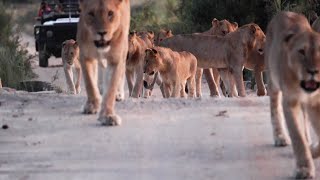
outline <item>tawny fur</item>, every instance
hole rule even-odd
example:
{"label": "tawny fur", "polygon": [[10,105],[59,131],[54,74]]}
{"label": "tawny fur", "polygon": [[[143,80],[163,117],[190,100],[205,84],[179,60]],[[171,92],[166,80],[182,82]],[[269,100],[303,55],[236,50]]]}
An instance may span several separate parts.
{"label": "tawny fur", "polygon": [[[88,1],[84,0],[80,0],[80,10],[81,8],[80,19],[78,25],[77,40],[80,50],[80,61],[83,73],[87,95],[87,100],[84,106],[83,113],[88,114],[97,113],[100,108],[100,112],[98,120],[104,125],[117,125],[121,124],[121,118],[116,114],[114,109],[115,101],[124,99],[124,84],[125,66],[128,49],[128,37],[130,22],[130,0],[94,0]],[[100,94],[97,83],[98,75],[98,66],[107,66],[106,72],[104,76],[104,94],[101,102]]]}
{"label": "tawny fur", "polygon": [[[215,17],[212,21],[212,26],[209,30],[202,33],[194,33],[196,34],[211,35],[215,35],[224,36],[231,32],[233,32],[238,28],[238,24],[235,22],[231,23],[227,20],[224,19],[219,21]],[[226,97],[226,91],[224,84],[220,84],[220,73],[224,73],[223,77],[227,75],[228,75],[226,71],[226,70],[221,69],[219,74],[219,72],[217,68],[211,68],[209,69],[204,69],[203,72],[204,74],[210,90],[210,96],[216,96],[215,87],[221,87],[222,92]],[[197,76],[197,84],[199,84],[200,89],[201,87],[202,74],[200,74],[200,70],[198,74],[201,76]]]}
{"label": "tawny fur", "polygon": [[[265,51],[265,61],[267,66],[269,79],[268,85],[270,97],[271,118],[273,129],[274,141],[276,146],[285,146],[289,144],[289,138],[285,130],[284,121],[286,121],[292,143],[292,145],[296,160],[296,166],[295,177],[298,179],[305,179],[315,177],[315,169],[312,157],[318,157],[320,154],[319,140],[320,134],[320,91],[318,87],[308,93],[303,83],[313,79],[318,83],[320,80],[320,35],[312,30],[306,18],[302,15],[290,12],[281,12],[274,17],[269,24],[267,30],[267,37]],[[308,140],[308,121],[311,122],[318,137],[318,143],[310,148]]]}
{"label": "tawny fur", "polygon": [[[73,40],[67,40],[63,42],[61,56],[62,54],[62,61],[66,79],[66,81],[68,89],[68,93],[73,94],[79,94],[81,91],[80,83],[81,81],[81,68],[79,60],[79,48],[77,42]],[[76,73],[76,82],[74,85],[73,72],[73,68]]]}
{"label": "tawny fur", "polygon": [[[252,23],[247,25],[243,26],[235,31],[230,33],[223,37],[219,36],[210,36],[197,34],[187,35],[178,35],[164,40],[159,44],[162,46],[171,48],[177,51],[186,51],[190,52],[195,55],[198,61],[198,68],[226,68],[233,73],[230,78],[234,78],[234,81],[230,80],[228,83],[224,83],[229,87],[233,87],[232,82],[235,82],[240,97],[246,96],[245,90],[243,82],[242,70],[246,60],[251,52],[254,51],[261,52],[264,46],[265,39],[265,35],[258,25]],[[214,88],[214,94],[219,97],[219,92],[216,85]],[[237,96],[237,94],[230,93],[230,96]]]}
{"label": "tawny fur", "polygon": [[129,41],[129,47],[128,54],[126,62],[126,76],[128,84],[129,94],[130,97],[139,98],[137,97],[142,97],[143,83],[143,71],[145,51],[148,48],[152,48],[153,44],[151,43],[151,39],[148,38],[150,37],[144,36],[143,39],[140,37],[134,32],[130,33],[128,41]]}
{"label": "tawny fur", "polygon": [[189,92],[188,96],[192,98],[195,97],[195,77],[197,69],[197,59],[191,53],[185,52],[176,52],[171,50],[171,49],[159,47],[155,47],[151,49],[147,49],[146,54],[145,61],[146,59],[146,64],[143,71],[147,74],[154,74],[155,72],[159,72],[162,78],[163,87],[165,95],[165,98],[173,97],[177,98],[178,97],[186,97],[185,88],[186,83],[188,83]]}

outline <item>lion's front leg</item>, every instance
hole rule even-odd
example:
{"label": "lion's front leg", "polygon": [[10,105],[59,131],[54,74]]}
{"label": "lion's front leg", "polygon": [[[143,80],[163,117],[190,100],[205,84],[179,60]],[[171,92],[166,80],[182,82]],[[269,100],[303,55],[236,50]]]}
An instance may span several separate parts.
{"label": "lion's front leg", "polygon": [[80,84],[82,77],[81,71],[81,67],[76,67],[75,70],[77,74],[76,84],[75,85],[76,92],[78,95],[81,91],[81,88]]}
{"label": "lion's front leg", "polygon": [[64,65],[64,70],[66,79],[66,83],[68,87],[68,92],[71,94],[76,94],[76,91],[75,86],[73,80],[73,76],[72,67],[67,65]]}
{"label": "lion's front leg", "polygon": [[98,120],[99,121],[104,125],[111,126],[120,125],[121,123],[121,119],[117,114],[116,116],[115,111],[114,109],[116,97],[122,76],[124,76],[125,66],[124,62],[120,62],[117,64],[109,64],[107,67],[105,77],[105,85],[104,83],[105,89],[103,97],[102,104],[102,105],[100,113]]}
{"label": "lion's front leg", "polygon": [[197,68],[196,75],[196,97],[202,97],[202,92],[201,87],[202,79],[203,69],[201,68]]}
{"label": "lion's front leg", "polygon": [[255,82],[256,80],[257,88],[257,95],[260,96],[265,96],[266,94],[266,90],[263,80],[263,75],[262,71],[254,70]]}
{"label": "lion's front leg", "polygon": [[97,62],[95,59],[85,58],[80,58],[81,66],[83,74],[86,90],[87,96],[87,100],[84,106],[83,113],[86,114],[93,114],[97,113],[100,106],[101,98],[98,87],[97,82],[98,73]]}
{"label": "lion's front leg", "polygon": [[285,123],[283,112],[282,101],[282,95],[280,91],[272,89],[272,84],[273,83],[269,82],[270,100],[271,124],[272,124],[274,141],[274,145],[277,147],[281,147],[286,146],[289,144],[290,144],[290,140],[285,130],[286,128],[284,123]]}
{"label": "lion's front leg", "polygon": [[132,92],[131,97],[136,98],[140,98],[138,97],[142,95],[143,83],[143,67],[142,65],[138,65],[140,66],[136,67],[136,81]]}
{"label": "lion's front leg", "polygon": [[134,72],[130,70],[127,69],[125,75],[126,73],[126,77],[129,91],[129,96],[131,96],[133,88],[134,74]]}
{"label": "lion's front leg", "polygon": [[309,105],[311,106],[307,107],[307,111],[309,119],[318,138],[316,139],[319,141],[311,146],[311,150],[313,158],[315,158],[320,157],[320,120],[319,122],[320,113],[319,108],[320,110],[320,105],[314,106]]}
{"label": "lion's front leg", "polygon": [[295,156],[296,162],[296,173],[295,175],[296,179],[304,179],[313,178],[315,175],[315,169],[314,164],[309,146],[309,145],[306,138],[305,133],[301,127],[301,122],[299,122],[301,117],[300,115],[302,114],[301,108],[302,108],[298,101],[291,101],[284,99],[283,101],[284,113],[290,135],[292,141],[292,145]]}

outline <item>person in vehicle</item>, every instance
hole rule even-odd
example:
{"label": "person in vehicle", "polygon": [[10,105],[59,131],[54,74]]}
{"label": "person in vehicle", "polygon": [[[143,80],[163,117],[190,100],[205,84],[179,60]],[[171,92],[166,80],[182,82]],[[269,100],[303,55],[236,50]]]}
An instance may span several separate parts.
{"label": "person in vehicle", "polygon": [[42,16],[47,15],[51,13],[51,11],[52,11],[47,2],[43,1],[42,0],[39,11],[38,12],[38,17],[44,17]]}

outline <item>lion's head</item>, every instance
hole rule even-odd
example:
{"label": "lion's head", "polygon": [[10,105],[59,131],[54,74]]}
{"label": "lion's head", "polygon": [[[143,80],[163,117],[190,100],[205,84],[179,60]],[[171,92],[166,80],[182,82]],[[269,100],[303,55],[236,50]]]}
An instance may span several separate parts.
{"label": "lion's head", "polygon": [[92,1],[84,0],[80,0],[81,19],[87,27],[89,31],[88,36],[90,36],[89,39],[92,39],[95,46],[100,50],[104,50],[108,51],[110,48],[111,43],[112,45],[113,40],[120,36],[122,32],[118,30],[121,25],[121,14],[120,7],[125,0],[90,0]]}
{"label": "lion's head", "polygon": [[173,36],[173,35],[171,30],[165,30],[161,29],[157,35],[156,39],[155,37],[155,42],[156,46],[158,44],[165,39]]}
{"label": "lion's head", "polygon": [[62,56],[64,60],[65,60],[67,64],[72,65],[73,65],[75,60],[79,57],[79,47],[77,42],[71,39],[72,40],[67,40],[62,43]]}
{"label": "lion's head", "polygon": [[246,36],[247,39],[250,45],[253,50],[258,52],[259,54],[263,54],[264,50],[265,43],[266,39],[266,37],[264,33],[258,25],[253,23],[251,23],[246,25],[245,25],[239,28],[240,31],[244,31],[246,32],[242,35]]}
{"label": "lion's head", "polygon": [[136,51],[137,47],[137,39],[138,37],[136,32],[134,31],[132,32],[130,32],[128,38],[128,45],[129,43],[128,52],[130,54],[132,54]]}
{"label": "lion's head", "polygon": [[224,36],[229,33],[232,32],[233,32],[238,28],[238,24],[235,22],[231,23],[227,20],[220,20],[220,21],[215,18],[212,21],[212,28],[210,30],[211,35],[217,35]]}
{"label": "lion's head", "polygon": [[320,86],[320,35],[315,32],[303,32],[294,35],[290,35],[286,38],[287,44],[285,51],[287,51],[287,62],[286,62],[290,72],[292,72],[289,76],[297,76],[291,79],[297,79],[300,86],[305,92],[310,93],[315,92]]}
{"label": "lion's head", "polygon": [[139,32],[136,34],[142,38],[148,38],[152,43],[154,41],[155,35],[153,31],[143,31]]}
{"label": "lion's head", "polygon": [[153,75],[160,70],[159,69],[159,68],[161,64],[161,59],[159,54],[157,50],[153,48],[149,49],[146,49],[145,52],[145,60],[144,73],[148,75]]}

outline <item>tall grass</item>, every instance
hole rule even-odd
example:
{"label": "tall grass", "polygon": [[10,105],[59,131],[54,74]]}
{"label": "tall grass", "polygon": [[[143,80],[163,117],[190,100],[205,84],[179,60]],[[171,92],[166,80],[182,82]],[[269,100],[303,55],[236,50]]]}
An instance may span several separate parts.
{"label": "tall grass", "polygon": [[32,71],[31,65],[31,61],[32,57],[24,47],[20,45],[20,38],[19,33],[17,29],[13,27],[13,21],[11,15],[5,11],[4,5],[0,2],[0,77],[2,81],[2,85],[8,87],[16,88],[20,81],[28,80],[34,77],[36,75]]}

